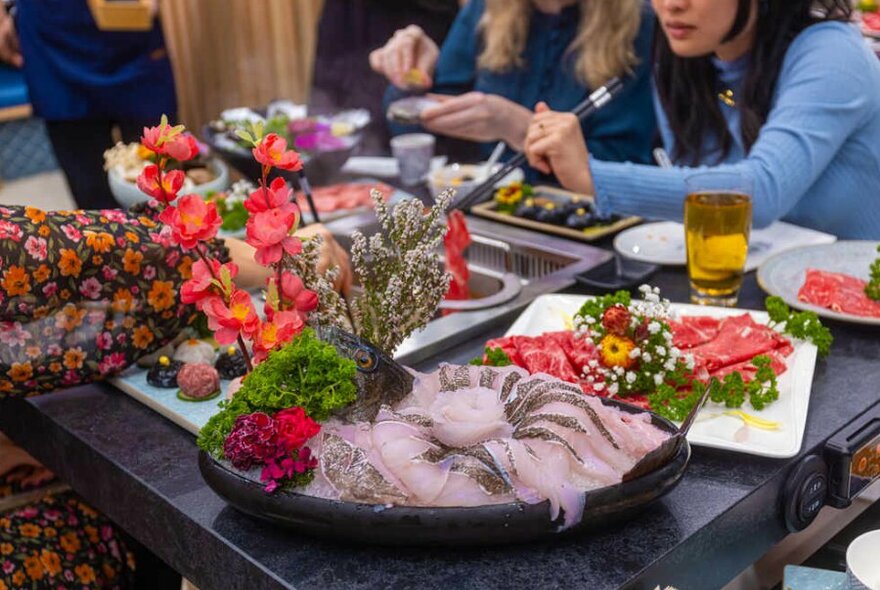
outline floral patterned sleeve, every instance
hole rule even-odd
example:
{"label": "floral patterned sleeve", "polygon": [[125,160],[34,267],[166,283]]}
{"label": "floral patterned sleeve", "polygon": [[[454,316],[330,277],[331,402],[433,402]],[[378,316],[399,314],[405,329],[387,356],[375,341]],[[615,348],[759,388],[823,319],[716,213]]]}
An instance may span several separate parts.
{"label": "floral patterned sleeve", "polygon": [[[101,379],[119,371],[173,339],[194,317],[194,308],[179,304],[178,288],[190,275],[194,254],[184,252],[170,243],[169,235],[155,219],[157,212],[143,205],[128,211],[119,210],[46,212],[32,207],[0,207],[0,396],[36,394]],[[221,241],[210,243],[211,256],[224,262],[229,257]]]}

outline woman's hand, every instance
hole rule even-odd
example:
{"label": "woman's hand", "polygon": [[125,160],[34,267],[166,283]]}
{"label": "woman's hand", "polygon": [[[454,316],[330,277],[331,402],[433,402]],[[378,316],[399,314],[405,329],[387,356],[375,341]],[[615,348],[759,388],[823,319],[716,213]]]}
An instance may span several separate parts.
{"label": "woman's hand", "polygon": [[[323,224],[312,224],[296,231],[295,235],[301,238],[319,236],[323,238],[318,265],[318,271],[322,273],[334,266],[339,266],[340,272],[334,287],[338,291],[347,294],[352,285],[353,275],[348,255]],[[226,238],[225,243],[229,250],[231,259],[240,268],[237,280],[239,286],[244,289],[263,288],[271,274],[271,270],[258,264],[254,259],[254,248],[242,240],[231,238]]]}
{"label": "woman's hand", "polygon": [[439,49],[435,42],[417,25],[411,25],[403,29],[398,30],[384,46],[371,52],[369,58],[371,68],[378,73],[383,75],[394,85],[405,90],[410,86],[405,79],[405,75],[412,69],[418,70],[427,76],[427,86],[431,85],[435,68],[439,55]]}
{"label": "woman's hand", "polygon": [[336,265],[339,269],[339,275],[333,288],[347,296],[352,285],[353,273],[350,264],[350,260],[348,255],[323,224],[312,224],[297,231],[296,235],[302,238],[320,236],[323,240],[318,263],[318,272],[323,273]]}
{"label": "woman's hand", "polygon": [[38,485],[44,481],[52,478],[52,473],[46,470],[43,466],[20,447],[16,445],[4,435],[0,432],[0,477],[6,476],[14,470],[24,467],[29,467],[33,468],[27,477],[21,476],[11,479],[21,479],[24,485]]}
{"label": "woman's hand", "polygon": [[594,190],[592,178],[589,168],[589,155],[579,120],[574,114],[551,111],[545,102],[540,102],[528,128],[524,148],[529,162],[532,167],[546,174],[554,174],[561,185],[570,190],[584,194],[592,194]]}
{"label": "woman's hand", "polygon": [[470,92],[459,96],[429,95],[442,104],[424,110],[421,115],[422,125],[431,132],[468,140],[482,142],[504,140],[512,149],[521,150],[532,115],[531,111],[501,96],[479,92]]}
{"label": "woman's hand", "polygon": [[0,61],[18,68],[22,67],[23,63],[23,59],[20,51],[18,39],[13,19],[8,14],[4,6],[0,2]]}

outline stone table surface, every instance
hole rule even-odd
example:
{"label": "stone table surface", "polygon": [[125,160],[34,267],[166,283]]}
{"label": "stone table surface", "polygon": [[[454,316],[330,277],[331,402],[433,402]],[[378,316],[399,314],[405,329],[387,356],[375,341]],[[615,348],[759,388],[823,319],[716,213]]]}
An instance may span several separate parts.
{"label": "stone table surface", "polygon": [[[597,532],[535,544],[488,548],[386,548],[317,540],[262,523],[231,508],[204,484],[197,467],[197,449],[193,436],[108,385],[90,385],[58,394],[0,403],[0,427],[74,487],[83,496],[203,590],[418,588],[422,589],[647,588],[669,584],[681,588],[719,588],[786,535],[778,503],[782,484],[799,457],[818,450],[831,435],[877,404],[880,379],[880,343],[877,330],[834,323],[836,342],[830,357],[817,363],[801,456],[788,460],[774,460],[695,447],[691,464],[680,485],[667,496],[629,520]],[[650,280],[674,301],[687,301],[687,282],[682,269],[664,269]],[[752,274],[746,277],[740,307],[762,308],[763,296]],[[445,355],[451,361],[475,357],[485,339],[481,338]]]}

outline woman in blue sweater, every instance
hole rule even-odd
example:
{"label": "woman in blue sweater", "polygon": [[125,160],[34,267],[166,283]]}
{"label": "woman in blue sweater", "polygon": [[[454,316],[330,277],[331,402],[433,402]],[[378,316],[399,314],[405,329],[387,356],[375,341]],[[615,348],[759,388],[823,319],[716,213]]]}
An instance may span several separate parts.
{"label": "woman in blue sweater", "polygon": [[595,193],[600,211],[681,220],[686,177],[700,167],[742,174],[753,181],[753,223],[760,228],[780,219],[847,238],[880,239],[880,64],[848,21],[852,12],[849,0],[652,0],[665,36],[658,36],[655,52],[656,106],[663,140],[677,168],[663,169],[609,162],[594,152],[589,156],[570,116],[539,105],[528,132],[526,151],[532,165],[546,172],[553,170],[562,184],[576,191]]}
{"label": "woman in blue sweater", "polygon": [[420,122],[429,132],[484,143],[484,152],[491,151],[492,143],[503,139],[513,150],[521,150],[534,105],[541,100],[560,111],[573,109],[589,92],[615,76],[625,76],[627,85],[614,104],[586,120],[580,129],[592,153],[608,160],[648,163],[656,127],[650,95],[649,57],[654,21],[642,0],[620,0],[596,2],[584,0],[469,0],[460,12],[440,50],[420,28],[414,26],[398,31],[386,45],[370,54],[370,65],[397,87],[389,93],[398,95],[406,86],[406,73],[414,68],[427,75],[427,83],[442,105],[424,111]]}

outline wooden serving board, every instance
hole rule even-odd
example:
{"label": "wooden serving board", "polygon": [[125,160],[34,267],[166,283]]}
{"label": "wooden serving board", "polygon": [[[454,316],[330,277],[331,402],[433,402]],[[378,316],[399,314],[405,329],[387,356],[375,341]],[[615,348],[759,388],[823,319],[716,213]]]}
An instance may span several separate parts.
{"label": "wooden serving board", "polygon": [[[607,225],[599,225],[581,230],[577,230],[553,224],[544,223],[497,211],[497,204],[494,200],[471,207],[471,212],[476,215],[503,223],[552,234],[584,242],[592,242],[611,235],[641,222],[641,217],[628,217]],[[590,196],[584,195],[549,186],[534,186],[534,197],[542,197],[550,199],[561,204],[573,201],[581,201],[592,204],[594,199]]]}

